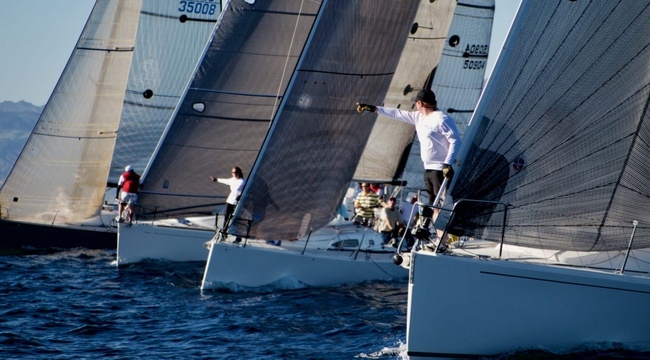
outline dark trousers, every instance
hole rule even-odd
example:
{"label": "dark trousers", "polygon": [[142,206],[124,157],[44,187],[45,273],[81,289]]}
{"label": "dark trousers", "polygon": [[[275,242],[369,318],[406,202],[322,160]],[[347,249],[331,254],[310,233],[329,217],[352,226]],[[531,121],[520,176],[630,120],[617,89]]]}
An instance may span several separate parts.
{"label": "dark trousers", "polygon": [[394,235],[393,231],[382,231],[381,233],[380,231],[380,236],[384,245],[387,245],[394,236],[392,235]]}
{"label": "dark trousers", "polygon": [[429,199],[429,204],[432,204],[440,190],[444,177],[442,170],[425,170],[424,175],[424,181],[425,187],[427,191]]}
{"label": "dark trousers", "polygon": [[[221,230],[222,234],[226,232],[231,220],[233,214],[236,207],[237,206],[229,203],[226,203],[226,207],[224,217],[224,221],[223,226]],[[215,227],[218,228],[218,216],[216,216],[215,219]]]}
{"label": "dark trousers", "polygon": [[228,203],[227,202],[225,212],[224,227],[223,227],[226,232],[229,225],[235,210],[236,206],[232,204]]}

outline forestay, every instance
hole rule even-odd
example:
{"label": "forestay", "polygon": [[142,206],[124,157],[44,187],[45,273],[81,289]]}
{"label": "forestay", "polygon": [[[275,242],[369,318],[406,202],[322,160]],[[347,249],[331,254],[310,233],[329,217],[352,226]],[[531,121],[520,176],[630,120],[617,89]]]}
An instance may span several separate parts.
{"label": "forestay", "polygon": [[293,76],[290,88],[275,119],[235,214],[237,224],[229,230],[242,235],[270,239],[295,239],[325,225],[333,218],[353,175],[374,123],[373,116],[360,116],[355,110],[355,103],[362,94],[369,103],[379,103],[385,98],[420,3],[413,1],[372,0],[352,1],[323,1],[322,9],[304,54]]}
{"label": "forestay", "polygon": [[[144,171],[192,76],[199,60],[210,39],[221,11],[222,1],[217,0],[189,2],[182,2],[170,0],[143,0],[132,63],[109,177],[109,182],[116,183],[126,165],[132,165],[139,174]],[[186,3],[193,3],[191,7]]]}
{"label": "forestay", "polygon": [[[638,221],[633,248],[650,247],[650,182],[646,180],[650,169],[650,136],[648,107],[650,97],[650,1],[524,1],[495,68],[496,80],[489,82],[473,119],[459,156],[460,164],[450,191],[454,200],[467,199],[493,200],[510,204],[506,218],[505,243],[558,250],[610,250],[627,248],[633,231],[633,221]],[[451,231],[490,240],[499,240],[503,215],[499,206],[460,206]]]}
{"label": "forestay", "polygon": [[232,166],[240,166],[246,176],[250,170],[266,135],[269,125],[279,105],[320,6],[320,1],[257,1],[254,5],[242,0],[233,0],[226,4],[209,47],[204,55],[189,87],[175,114],[167,132],[144,177],[144,188],[141,193],[142,217],[186,216],[212,213],[217,205],[224,204],[230,187],[210,182],[209,176],[229,177]]}
{"label": "forestay", "polygon": [[135,41],[141,2],[134,0],[109,0],[96,3],[67,64],[33,131],[0,192],[0,202],[3,218],[34,223],[57,224],[84,220],[98,214],[104,199],[104,194],[125,92]]}

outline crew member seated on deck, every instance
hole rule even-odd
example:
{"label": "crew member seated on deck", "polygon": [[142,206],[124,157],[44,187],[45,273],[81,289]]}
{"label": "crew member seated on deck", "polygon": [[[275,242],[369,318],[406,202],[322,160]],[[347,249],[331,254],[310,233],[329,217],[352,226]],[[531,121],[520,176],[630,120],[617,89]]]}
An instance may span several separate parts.
{"label": "crew member seated on deck", "polygon": [[397,247],[397,237],[400,229],[403,225],[399,211],[395,208],[396,198],[394,197],[390,197],[387,202],[387,206],[382,208],[378,221],[378,225],[376,229],[379,233],[381,237],[383,245],[389,245],[389,243],[395,247]]}

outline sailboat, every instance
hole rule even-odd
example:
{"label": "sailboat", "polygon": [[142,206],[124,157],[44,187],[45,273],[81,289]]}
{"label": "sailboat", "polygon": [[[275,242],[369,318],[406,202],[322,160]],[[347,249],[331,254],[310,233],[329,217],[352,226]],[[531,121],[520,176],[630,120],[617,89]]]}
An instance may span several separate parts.
{"label": "sailboat", "polygon": [[411,253],[407,329],[407,352],[410,358],[489,356],[522,349],[541,349],[562,354],[585,346],[650,348],[650,309],[643,305],[650,301],[650,213],[650,189],[648,181],[650,77],[650,1],[554,1],[522,2],[491,76],[470,123],[456,166],[456,170],[435,228],[466,238],[465,242],[449,248],[445,254],[432,251],[432,239],[422,238]]}
{"label": "sailboat", "polygon": [[[120,63],[129,60],[128,77],[125,84],[114,81],[121,78],[105,69],[103,74],[111,77],[110,94],[100,88],[95,98],[79,86],[81,77],[89,87],[96,87],[97,78],[84,77],[89,68],[86,64],[101,63],[101,59],[88,57],[90,36],[82,34],[81,39],[59,84],[48,104],[50,110],[44,111],[41,123],[36,125],[33,143],[26,147],[13,175],[16,182],[0,192],[0,202],[7,210],[8,222],[0,225],[12,225],[3,231],[12,242],[3,242],[2,247],[79,247],[116,249],[117,229],[113,220],[117,216],[114,207],[104,203],[107,182],[115,184],[126,164],[144,168],[195,68],[215,25],[220,9],[219,1],[194,7],[191,12],[173,1],[143,0],[141,6],[129,5],[128,11],[138,14],[136,35],[131,57],[127,59],[122,54]],[[41,132],[51,122],[60,123],[58,133],[75,132],[80,118],[88,115],[89,126],[101,126],[113,130],[102,133],[100,138],[92,133],[83,143],[73,137],[61,136],[55,146],[51,134]],[[71,148],[70,152],[49,154],[66,167],[57,169],[55,179],[46,177],[40,180],[28,171],[53,165],[52,157],[33,156],[35,144],[50,144],[59,150]],[[24,198],[39,201],[22,210],[31,214],[18,220],[14,211],[27,204],[11,203],[17,192]],[[101,110],[90,116],[75,108],[81,103]],[[78,205],[69,208],[68,199],[75,196]],[[111,7],[103,4],[94,11],[105,11]],[[112,167],[105,162],[113,154]],[[110,106],[110,112],[103,110],[100,106]],[[78,89],[72,96],[70,88]],[[105,27],[114,26],[107,20]],[[109,189],[107,194],[112,196],[114,190]],[[61,125],[60,119],[70,119]],[[123,103],[116,106],[115,99]],[[91,14],[91,19],[101,16]],[[109,49],[103,49],[112,56]],[[77,212],[83,206],[84,212]],[[87,99],[95,99],[91,104]],[[90,33],[95,30],[85,29]]]}
{"label": "sailboat", "polygon": [[5,251],[19,251],[26,246],[67,248],[82,246],[90,248],[114,248],[116,244],[115,232],[111,227],[109,218],[100,216],[109,168],[125,92],[135,41],[141,1],[97,1],[66,66],[51,96],[15,164],[0,191],[0,227],[3,237],[0,247]]}
{"label": "sailboat", "polygon": [[[372,114],[365,118],[356,113],[354,106],[358,94],[364,94],[363,102],[381,103],[385,100],[410,107],[412,94],[405,94],[404,89],[422,74],[426,77],[437,62],[454,10],[455,2],[323,1],[316,22],[282,103],[246,185],[229,231],[232,235],[245,239],[240,243],[233,243],[216,236],[209,244],[210,250],[201,289],[273,286],[325,286],[384,279],[406,279],[407,271],[392,264],[393,248],[382,248],[371,229],[354,225],[328,226],[336,214],[375,124]],[[410,57],[421,51],[431,53],[431,63]],[[405,145],[401,145],[397,159],[393,159],[396,166]],[[430,22],[438,23],[434,28],[425,29]],[[405,129],[406,137],[414,135],[411,129]],[[419,30],[413,23],[425,24]]]}
{"label": "sailboat", "polygon": [[207,48],[165,134],[143,176],[144,188],[140,193],[138,221],[130,226],[119,226],[118,235],[117,265],[131,264],[147,259],[161,259],[175,261],[205,261],[208,255],[204,244],[215,235],[215,215],[225,204],[229,188],[211,181],[209,176],[224,177],[236,165],[248,174],[266,136],[270,121],[276,113],[320,6],[318,1],[268,1],[258,2],[231,0],[226,4]]}

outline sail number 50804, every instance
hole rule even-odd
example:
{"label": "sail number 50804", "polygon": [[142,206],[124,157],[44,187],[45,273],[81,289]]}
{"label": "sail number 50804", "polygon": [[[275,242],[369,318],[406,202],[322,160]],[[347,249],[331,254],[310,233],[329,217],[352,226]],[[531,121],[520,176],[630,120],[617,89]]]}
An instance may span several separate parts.
{"label": "sail number 50804", "polygon": [[[205,14],[214,15],[216,11],[216,4],[213,3],[208,3],[196,1],[180,1],[180,6],[178,10],[182,12],[192,13],[197,14]],[[214,0],[209,0],[211,2]]]}
{"label": "sail number 50804", "polygon": [[485,66],[486,61],[484,60],[465,60],[463,64],[463,69],[468,69],[479,70],[484,68]]}

